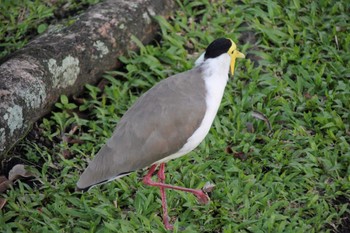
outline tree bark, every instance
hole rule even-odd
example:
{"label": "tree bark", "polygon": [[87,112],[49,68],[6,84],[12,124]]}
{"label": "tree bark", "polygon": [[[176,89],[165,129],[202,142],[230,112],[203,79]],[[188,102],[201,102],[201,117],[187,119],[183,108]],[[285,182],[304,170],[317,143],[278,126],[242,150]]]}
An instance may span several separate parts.
{"label": "tree bark", "polygon": [[11,55],[0,67],[0,160],[4,158],[9,149],[20,139],[24,137],[34,122],[47,113],[61,94],[70,95],[81,91],[85,83],[96,83],[104,71],[113,69],[121,65],[116,58],[127,51],[136,49],[136,45],[130,40],[131,35],[135,36],[145,44],[151,42],[158,30],[157,24],[152,20],[152,16],[157,15],[168,17],[174,9],[175,5],[173,0],[108,0],[94,6],[76,20],[72,25],[55,29],[35,39],[23,48]]}

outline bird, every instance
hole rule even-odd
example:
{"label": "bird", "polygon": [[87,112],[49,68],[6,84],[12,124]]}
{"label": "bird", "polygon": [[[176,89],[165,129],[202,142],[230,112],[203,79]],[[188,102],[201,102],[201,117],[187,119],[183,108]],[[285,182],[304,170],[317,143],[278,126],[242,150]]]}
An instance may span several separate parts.
{"label": "bird", "polygon": [[[238,51],[235,43],[229,38],[218,38],[210,43],[203,54],[197,59],[195,67],[187,71],[174,75],[162,80],[142,95],[125,113],[118,123],[112,135],[88,165],[81,175],[77,183],[77,190],[86,191],[94,186],[120,178],[140,169],[149,168],[148,172],[143,179],[144,185],[159,187],[162,202],[163,220],[165,229],[169,230],[173,229],[173,225],[169,222],[165,189],[173,189],[188,192],[195,195],[199,203],[205,204],[209,202],[209,196],[202,189],[193,189],[171,185],[165,183],[165,163],[171,160],[187,154],[196,148],[204,139],[208,133],[219,108],[230,73],[233,77],[236,58],[245,58],[244,54]],[[158,181],[152,180],[158,167]]]}

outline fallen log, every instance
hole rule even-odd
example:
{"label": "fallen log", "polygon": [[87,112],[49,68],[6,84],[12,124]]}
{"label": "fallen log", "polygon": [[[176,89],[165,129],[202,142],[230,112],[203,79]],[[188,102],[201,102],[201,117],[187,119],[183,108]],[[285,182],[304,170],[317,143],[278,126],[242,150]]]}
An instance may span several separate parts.
{"label": "fallen log", "polygon": [[4,158],[9,149],[19,140],[24,137],[35,121],[50,111],[51,107],[62,94],[69,95],[80,92],[86,83],[96,83],[104,71],[111,70],[121,65],[116,58],[130,50],[136,50],[136,45],[129,39],[133,35],[145,44],[149,43],[155,36],[158,28],[156,22],[151,19],[155,15],[169,16],[175,7],[174,0],[108,0],[94,6],[78,17],[74,23],[67,27],[58,26],[27,44],[25,47],[15,52],[4,62],[0,66],[0,160]]}

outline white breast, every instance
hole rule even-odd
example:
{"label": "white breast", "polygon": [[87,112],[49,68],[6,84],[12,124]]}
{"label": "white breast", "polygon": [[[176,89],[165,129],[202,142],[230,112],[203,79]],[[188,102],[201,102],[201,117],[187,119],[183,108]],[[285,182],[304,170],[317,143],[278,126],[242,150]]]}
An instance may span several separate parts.
{"label": "white breast", "polygon": [[175,158],[179,157],[188,153],[197,147],[203,140],[208,133],[219,108],[226,84],[227,84],[230,61],[230,58],[228,54],[224,54],[214,59],[209,59],[203,62],[202,66],[206,68],[204,72],[204,76],[206,88],[206,107],[207,107],[205,115],[199,127],[187,141],[185,145],[176,153],[156,162],[156,163],[160,163],[168,161]]}

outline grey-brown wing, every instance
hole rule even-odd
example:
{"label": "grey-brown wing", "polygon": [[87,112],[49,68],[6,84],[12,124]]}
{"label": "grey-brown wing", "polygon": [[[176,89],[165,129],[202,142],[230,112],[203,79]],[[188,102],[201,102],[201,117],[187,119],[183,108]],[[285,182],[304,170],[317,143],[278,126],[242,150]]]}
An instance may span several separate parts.
{"label": "grey-brown wing", "polygon": [[82,189],[117,177],[147,166],[176,152],[185,144],[187,140],[199,126],[204,116],[206,104],[205,99],[206,90],[204,81],[201,76],[201,68],[199,67],[194,69],[171,77],[160,82],[142,96],[136,102],[125,114],[118,124],[112,136],[108,141],[101,149],[79,179],[77,186]]}

